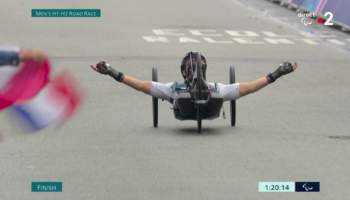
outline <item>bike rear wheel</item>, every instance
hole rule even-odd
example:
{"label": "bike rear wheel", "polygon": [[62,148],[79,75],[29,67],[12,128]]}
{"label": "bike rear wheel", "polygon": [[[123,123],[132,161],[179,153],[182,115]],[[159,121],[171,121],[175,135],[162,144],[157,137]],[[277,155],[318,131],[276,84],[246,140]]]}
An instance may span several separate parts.
{"label": "bike rear wheel", "polygon": [[197,108],[197,125],[198,133],[201,133],[202,125],[202,108],[203,107],[199,106]]}
{"label": "bike rear wheel", "polygon": [[[202,72],[201,74],[202,69],[201,54],[199,51],[197,54],[196,64],[197,82],[198,96],[197,100],[204,100],[203,96],[202,81]],[[197,105],[197,123],[198,133],[201,133],[202,125],[202,109],[201,105]]]}
{"label": "bike rear wheel", "polygon": [[[158,98],[156,98],[152,97],[152,101],[153,113],[153,126],[156,127],[158,126]],[[152,72],[152,81],[154,82],[158,82],[157,69],[156,67],[153,67]]]}
{"label": "bike rear wheel", "polygon": [[[232,100],[230,101],[230,105],[231,121],[231,126],[235,126],[236,122],[236,100]],[[234,84],[235,82],[235,70],[234,66],[231,66],[230,69],[229,75],[230,80],[230,84]]]}

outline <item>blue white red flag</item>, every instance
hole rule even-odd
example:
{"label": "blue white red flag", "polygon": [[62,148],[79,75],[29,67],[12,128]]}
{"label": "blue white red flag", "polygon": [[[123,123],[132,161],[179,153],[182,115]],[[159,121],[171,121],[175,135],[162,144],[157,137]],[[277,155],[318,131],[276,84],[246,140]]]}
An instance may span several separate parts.
{"label": "blue white red flag", "polygon": [[[38,130],[49,126],[50,125],[63,125],[76,111],[81,103],[82,97],[81,91],[73,76],[66,70],[53,77],[49,78],[51,69],[50,61],[47,58],[44,63],[40,65],[34,62],[28,62],[22,63],[18,66],[0,66],[0,111],[6,108],[14,113],[15,113],[15,120],[22,126],[32,131]],[[7,49],[10,51],[21,51],[18,49]]]}
{"label": "blue white red flag", "polygon": [[76,111],[81,103],[82,98],[82,94],[73,77],[68,71],[63,71],[58,75],[51,80],[49,84],[39,92],[39,94],[30,100],[20,105],[16,104],[11,107],[11,109],[15,114],[16,119],[20,121],[20,124],[30,131],[35,131],[46,127],[51,125],[58,126],[63,125]]}
{"label": "blue white red flag", "polygon": [[[46,61],[41,65],[35,63],[31,61],[22,63],[18,66],[0,66],[0,111],[14,104],[26,101],[32,98],[39,93],[40,90],[44,88],[49,81],[50,68],[50,64],[48,60],[44,60]],[[19,49],[13,48],[8,48],[5,50],[12,51],[20,51]]]}

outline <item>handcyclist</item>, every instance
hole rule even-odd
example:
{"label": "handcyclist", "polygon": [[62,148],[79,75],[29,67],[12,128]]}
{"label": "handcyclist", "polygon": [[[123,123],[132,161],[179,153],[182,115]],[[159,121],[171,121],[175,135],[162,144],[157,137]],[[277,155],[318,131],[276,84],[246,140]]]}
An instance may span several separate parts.
{"label": "handcyclist", "polygon": [[[114,69],[107,63],[101,58],[100,62],[95,65],[91,64],[90,67],[95,71],[105,75],[109,75],[117,81],[123,83],[128,86],[156,98],[163,99],[168,101],[176,106],[175,102],[178,95],[178,93],[174,93],[172,88],[174,83],[162,83],[150,81],[141,81],[133,77],[124,74]],[[287,61],[283,61],[276,70],[272,73],[270,73],[265,77],[260,78],[252,82],[248,83],[236,83],[227,85],[219,83],[218,86],[219,91],[216,91],[223,97],[224,101],[235,100],[247,95],[255,92],[263,88],[269,84],[275,82],[279,78],[284,75],[288,74],[296,70],[298,64],[296,62],[293,64]],[[191,63],[192,63],[190,58],[196,58],[197,54],[196,52],[190,52],[182,59],[180,68],[181,74],[184,78],[193,76],[193,73]],[[202,75],[205,76],[207,67],[207,63],[205,57],[202,55],[201,59],[203,67]],[[214,87],[214,83],[208,83],[209,86]]]}

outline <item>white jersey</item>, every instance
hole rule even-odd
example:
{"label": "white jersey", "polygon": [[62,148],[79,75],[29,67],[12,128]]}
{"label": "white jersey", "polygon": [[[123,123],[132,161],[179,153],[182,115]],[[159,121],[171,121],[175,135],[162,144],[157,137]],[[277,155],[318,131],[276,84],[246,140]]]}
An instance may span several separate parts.
{"label": "white jersey", "polygon": [[[175,92],[173,92],[174,83],[167,83],[165,84],[157,82],[152,82],[152,85],[150,93],[151,96],[156,98],[163,99],[173,104],[174,100],[178,97],[178,95],[182,93],[187,92],[187,90],[175,90]],[[214,83],[207,83],[213,93],[218,93],[223,97],[224,101],[234,100],[238,99],[242,96],[239,92],[239,83],[229,84],[231,85],[226,85],[219,83],[218,82],[218,87],[219,91],[216,90],[215,85]],[[177,83],[177,87],[186,87],[185,83]]]}

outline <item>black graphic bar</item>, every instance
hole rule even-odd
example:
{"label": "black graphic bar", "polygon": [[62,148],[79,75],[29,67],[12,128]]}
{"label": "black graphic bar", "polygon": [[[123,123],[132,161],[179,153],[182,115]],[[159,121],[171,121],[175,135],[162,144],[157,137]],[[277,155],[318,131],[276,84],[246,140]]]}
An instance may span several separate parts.
{"label": "black graphic bar", "polygon": [[320,192],[320,182],[295,182],[295,192]]}

